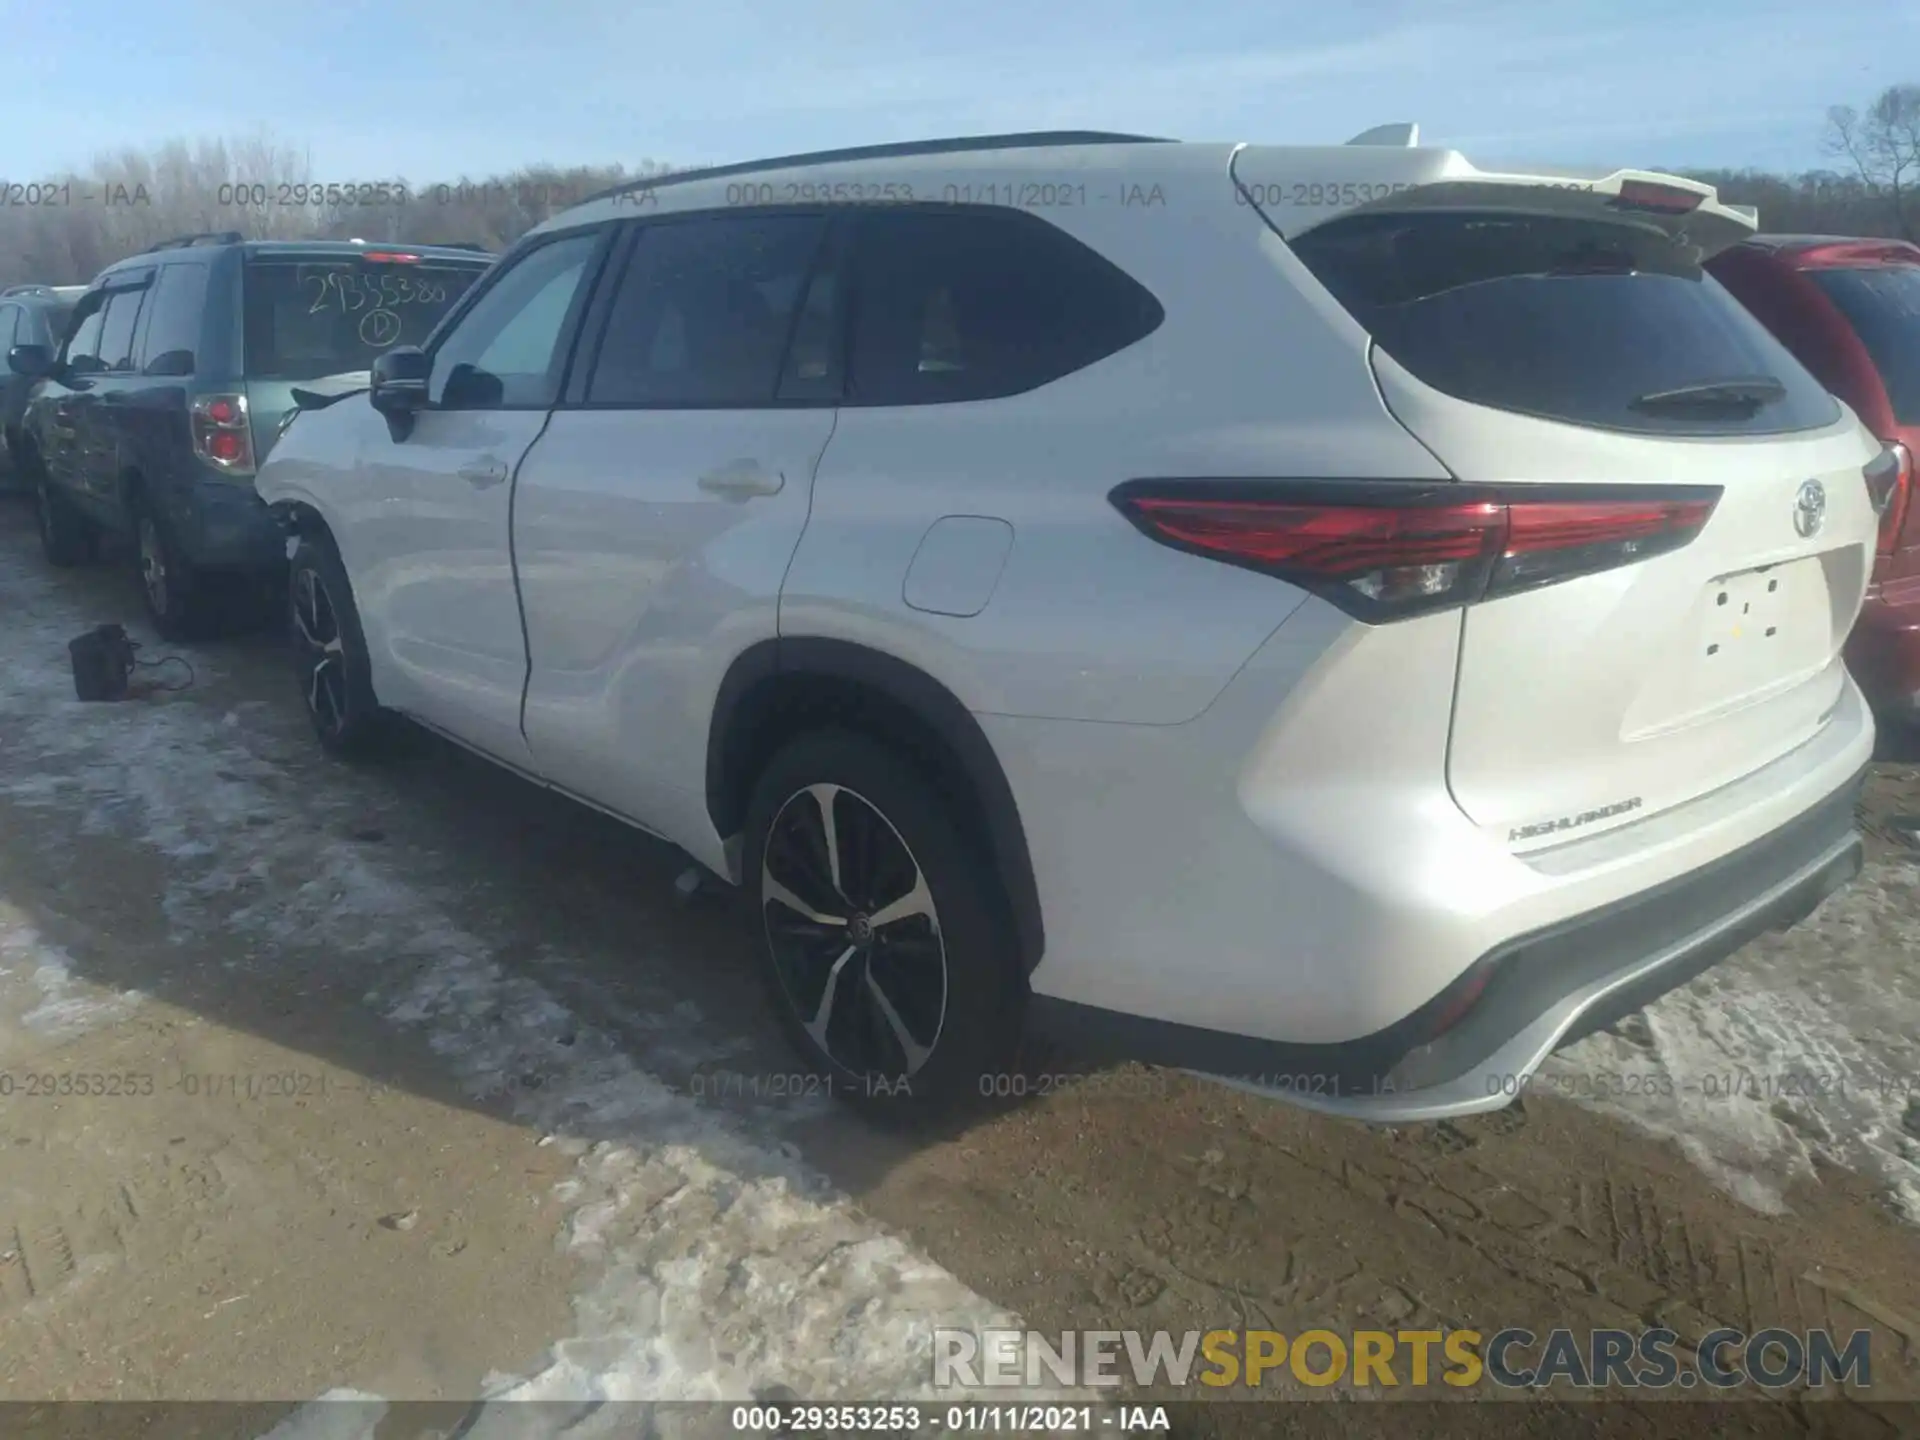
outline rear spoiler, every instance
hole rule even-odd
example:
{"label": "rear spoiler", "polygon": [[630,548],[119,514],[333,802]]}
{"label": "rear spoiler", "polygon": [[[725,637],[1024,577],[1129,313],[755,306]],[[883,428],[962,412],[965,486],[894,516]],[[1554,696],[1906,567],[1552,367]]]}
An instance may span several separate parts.
{"label": "rear spoiler", "polygon": [[1389,131],[1417,138],[1416,126],[1383,126],[1356,137],[1348,146],[1311,148],[1242,145],[1228,166],[1241,203],[1253,206],[1285,239],[1349,216],[1427,211],[1465,211],[1606,219],[1656,228],[1696,250],[1701,260],[1753,235],[1759,226],[1755,207],[1722,204],[1713,185],[1661,172],[1626,168],[1607,173],[1480,170],[1457,151],[1393,142]]}

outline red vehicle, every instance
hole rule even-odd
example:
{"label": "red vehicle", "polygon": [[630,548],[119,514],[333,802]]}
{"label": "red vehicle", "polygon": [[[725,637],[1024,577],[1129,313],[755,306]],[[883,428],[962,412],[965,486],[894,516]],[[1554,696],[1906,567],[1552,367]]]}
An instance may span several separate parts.
{"label": "red vehicle", "polygon": [[1900,469],[1881,523],[1878,558],[1863,610],[1845,651],[1851,671],[1885,721],[1909,724],[1920,722],[1920,503],[1915,503],[1915,455],[1920,452],[1920,248],[1905,241],[1815,236],[1757,236],[1709,259],[1706,270],[1725,286],[1893,451]]}

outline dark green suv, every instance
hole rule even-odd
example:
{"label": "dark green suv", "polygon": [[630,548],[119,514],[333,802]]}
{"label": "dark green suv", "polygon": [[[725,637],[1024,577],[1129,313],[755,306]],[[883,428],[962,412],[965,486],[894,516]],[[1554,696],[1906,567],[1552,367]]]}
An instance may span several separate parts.
{"label": "dark green suv", "polygon": [[284,564],[284,537],[253,490],[253,476],[293,405],[292,391],[299,382],[368,369],[377,355],[397,345],[418,345],[494,257],[471,248],[336,241],[252,241],[230,232],[182,237],[116,263],[101,273],[75,303],[63,345],[17,344],[7,353],[10,370],[37,382],[20,427],[22,464],[38,495],[41,539],[49,560],[64,567],[92,559],[104,533],[124,537],[137,557],[146,605],[163,637],[190,638],[209,618],[222,577],[267,577]]}

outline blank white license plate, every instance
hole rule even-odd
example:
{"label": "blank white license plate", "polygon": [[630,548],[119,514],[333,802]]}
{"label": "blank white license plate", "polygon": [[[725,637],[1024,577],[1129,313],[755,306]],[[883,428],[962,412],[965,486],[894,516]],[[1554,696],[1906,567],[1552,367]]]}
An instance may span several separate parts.
{"label": "blank white license plate", "polygon": [[1826,595],[1824,569],[1816,557],[1717,578],[1706,587],[1702,629],[1696,654],[1698,672],[1714,691],[1725,696],[1757,687],[1818,662],[1827,649],[1830,609]]}

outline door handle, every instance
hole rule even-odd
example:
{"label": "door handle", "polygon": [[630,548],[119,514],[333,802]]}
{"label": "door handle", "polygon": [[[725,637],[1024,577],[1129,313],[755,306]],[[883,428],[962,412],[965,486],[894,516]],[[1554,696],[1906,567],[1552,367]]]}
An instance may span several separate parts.
{"label": "door handle", "polygon": [[755,460],[742,458],[700,476],[697,483],[702,490],[730,498],[744,499],[749,497],[777,494],[784,486],[784,476],[778,472],[769,472]]}
{"label": "door handle", "polygon": [[507,466],[499,460],[489,457],[465,463],[457,471],[458,476],[478,489],[488,488],[505,481],[507,477]]}

